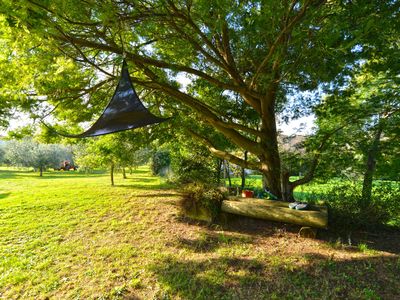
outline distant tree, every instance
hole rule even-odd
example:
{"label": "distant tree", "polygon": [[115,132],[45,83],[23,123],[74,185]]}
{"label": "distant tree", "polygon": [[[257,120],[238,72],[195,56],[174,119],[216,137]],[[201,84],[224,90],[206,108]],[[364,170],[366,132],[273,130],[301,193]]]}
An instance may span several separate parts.
{"label": "distant tree", "polygon": [[5,149],[4,145],[0,144],[0,164],[1,164],[5,163],[6,159],[5,161]]}
{"label": "distant tree", "polygon": [[135,152],[145,147],[143,146],[148,144],[142,139],[144,136],[143,131],[139,130],[135,132],[122,132],[111,135],[102,136],[88,140],[86,143],[82,144],[80,149],[77,153],[76,161],[79,166],[85,168],[106,167],[110,169],[110,175],[111,185],[114,185],[114,172],[117,167],[125,168],[131,165],[137,165],[137,162],[132,161],[139,158],[136,156],[141,152]]}
{"label": "distant tree", "polygon": [[92,168],[105,167],[110,168],[110,173],[111,185],[114,185],[114,170],[115,166],[116,158],[113,152],[115,144],[112,136],[102,136],[97,138],[91,139],[86,142],[78,152],[76,160],[78,165],[84,168]]}
{"label": "distant tree", "polygon": [[58,166],[61,163],[59,162],[71,157],[71,153],[64,146],[53,144],[42,144],[35,141],[31,139],[24,139],[20,141],[11,140],[7,143],[5,156],[12,165],[28,167],[32,167],[39,170],[41,177],[45,168]]}

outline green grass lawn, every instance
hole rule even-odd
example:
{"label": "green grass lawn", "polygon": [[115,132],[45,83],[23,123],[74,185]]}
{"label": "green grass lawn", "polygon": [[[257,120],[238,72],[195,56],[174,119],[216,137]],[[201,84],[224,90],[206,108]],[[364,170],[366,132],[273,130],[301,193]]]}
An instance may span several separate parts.
{"label": "green grass lawn", "polygon": [[[330,298],[377,299],[395,299],[400,297],[400,259],[396,247],[383,248],[379,241],[374,244],[361,241],[351,246],[339,240],[312,240],[297,237],[298,227],[247,219],[237,219],[224,226],[207,226],[189,221],[179,216],[178,207],[179,193],[160,179],[150,175],[148,168],[142,166],[125,180],[117,173],[115,187],[110,187],[108,174],[86,174],[70,172],[47,172],[40,178],[37,173],[14,170],[0,170],[0,299],[326,299]],[[399,241],[398,235],[393,241]]]}

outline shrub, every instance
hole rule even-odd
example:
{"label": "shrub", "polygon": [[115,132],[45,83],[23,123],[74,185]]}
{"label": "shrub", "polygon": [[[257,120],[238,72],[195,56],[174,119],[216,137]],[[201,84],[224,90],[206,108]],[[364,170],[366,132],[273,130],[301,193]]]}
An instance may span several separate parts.
{"label": "shrub", "polygon": [[168,151],[158,151],[154,153],[152,157],[151,168],[153,175],[156,175],[165,176],[170,165],[170,155]]}
{"label": "shrub", "polygon": [[173,168],[175,179],[177,182],[185,184],[197,182],[208,183],[212,183],[216,177],[214,175],[215,171],[211,169],[209,165],[206,164],[202,161],[189,158],[182,157],[178,160],[175,160],[174,163]]}
{"label": "shrub", "polygon": [[326,200],[330,210],[330,223],[332,227],[363,228],[367,228],[371,229],[391,223],[400,227],[399,217],[400,213],[400,204],[398,199],[400,199],[400,190],[398,186],[387,184],[374,186],[370,205],[366,209],[361,209],[361,187],[358,183],[340,183],[326,192],[322,197]]}
{"label": "shrub", "polygon": [[217,218],[221,211],[221,205],[223,200],[226,199],[227,195],[219,189],[200,183],[193,183],[186,185],[183,191],[183,196],[180,205],[183,214],[190,217],[211,222]]}
{"label": "shrub", "polygon": [[173,178],[172,179],[176,182],[184,184],[192,183],[196,182],[200,182],[208,185],[218,183],[217,166],[217,162],[215,158],[211,156],[208,152],[204,153],[199,151],[194,151],[183,153],[177,151],[172,154],[171,159],[171,166],[173,174]]}

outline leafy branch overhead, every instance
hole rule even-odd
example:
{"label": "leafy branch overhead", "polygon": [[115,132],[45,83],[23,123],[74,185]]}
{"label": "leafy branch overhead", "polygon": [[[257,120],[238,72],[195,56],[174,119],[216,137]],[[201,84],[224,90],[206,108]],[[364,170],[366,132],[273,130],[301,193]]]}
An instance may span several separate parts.
{"label": "leafy branch overhead", "polygon": [[[4,2],[0,11],[3,15],[2,24],[11,32],[19,32],[22,37],[17,44],[29,41],[33,36],[40,46],[30,52],[25,63],[40,66],[39,71],[29,71],[27,76],[31,88],[46,96],[50,107],[38,104],[37,111],[55,109],[54,114],[62,119],[67,119],[65,112],[75,112],[71,122],[88,120],[101,111],[110,95],[122,56],[128,59],[134,83],[143,91],[155,91],[159,97],[144,99],[151,104],[154,98],[164,114],[178,114],[184,107],[195,114],[192,119],[212,128],[224,136],[234,147],[221,149],[215,148],[210,133],[197,131],[195,126],[190,129],[217,156],[262,172],[270,189],[277,195],[281,194],[281,161],[278,149],[276,119],[278,112],[288,103],[288,95],[302,91],[311,91],[326,83],[335,83],[339,77],[343,78],[362,60],[377,55],[379,47],[395,42],[387,39],[397,22],[397,2],[377,1],[369,3],[324,1],[199,1],[76,1],[9,0]],[[72,63],[73,67],[59,70],[64,79],[59,81],[51,76],[55,71],[50,68],[58,60]],[[255,158],[251,166],[234,154],[234,148],[245,150]],[[178,81],[182,76],[191,80],[185,88]],[[35,80],[40,74],[46,74],[41,82]],[[313,104],[303,103],[307,108]],[[11,55],[22,55],[18,51]],[[379,22],[380,26],[370,26]]]}

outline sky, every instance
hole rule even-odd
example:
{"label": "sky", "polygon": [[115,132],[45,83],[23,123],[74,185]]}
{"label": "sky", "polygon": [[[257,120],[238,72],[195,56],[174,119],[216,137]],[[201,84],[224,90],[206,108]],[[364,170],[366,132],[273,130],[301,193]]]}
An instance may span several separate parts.
{"label": "sky", "polygon": [[315,116],[314,115],[310,115],[310,116],[301,117],[301,118],[294,120],[291,121],[287,124],[283,122],[278,122],[277,126],[279,131],[280,131],[285,135],[309,135],[313,133],[313,129],[315,120]]}

